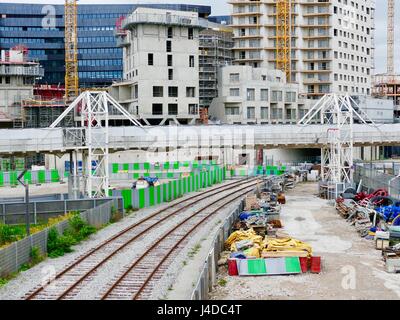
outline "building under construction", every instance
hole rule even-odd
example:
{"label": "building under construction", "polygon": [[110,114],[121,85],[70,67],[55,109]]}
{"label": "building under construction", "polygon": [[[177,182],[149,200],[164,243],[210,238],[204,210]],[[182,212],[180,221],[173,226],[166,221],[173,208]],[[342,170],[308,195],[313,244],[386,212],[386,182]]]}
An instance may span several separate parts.
{"label": "building under construction", "polygon": [[199,61],[199,100],[200,110],[205,114],[202,118],[207,119],[208,109],[213,99],[218,96],[218,69],[219,67],[232,64],[233,56],[232,47],[233,49],[233,34],[231,29],[217,25],[212,27],[213,24],[209,23],[208,28],[199,33],[199,48],[200,52]]}

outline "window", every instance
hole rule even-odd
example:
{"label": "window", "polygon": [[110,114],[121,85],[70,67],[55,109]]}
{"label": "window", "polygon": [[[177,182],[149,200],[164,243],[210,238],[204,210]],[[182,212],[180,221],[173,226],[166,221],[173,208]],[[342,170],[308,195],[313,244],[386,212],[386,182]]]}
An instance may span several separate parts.
{"label": "window", "polygon": [[186,87],[186,97],[195,97],[195,87]]}
{"label": "window", "polygon": [[198,105],[196,104],[189,104],[188,107],[188,113],[191,115],[197,115],[198,113]]}
{"label": "window", "polygon": [[239,115],[239,107],[226,107],[225,110],[225,115]]}
{"label": "window", "polygon": [[134,99],[138,99],[138,85],[136,85],[138,84],[134,85],[134,91],[133,95]]}
{"label": "window", "polygon": [[261,89],[261,101],[268,101],[268,89]]}
{"label": "window", "polygon": [[194,56],[190,55],[192,56],[189,56],[189,67],[194,67],[195,65],[195,61]]}
{"label": "window", "polygon": [[188,31],[188,39],[193,39],[193,28],[189,28]]}
{"label": "window", "polygon": [[255,119],[255,107],[247,107],[247,119]]}
{"label": "window", "polygon": [[168,104],[168,114],[171,115],[177,115],[178,113],[178,105],[176,104]]}
{"label": "window", "polygon": [[255,99],[255,89],[247,89],[247,101],[254,101]]}
{"label": "window", "polygon": [[169,67],[173,66],[173,56],[172,55],[168,55],[167,58],[167,64]]}
{"label": "window", "polygon": [[167,40],[166,45],[166,51],[168,52],[172,52],[172,42],[169,40]]}
{"label": "window", "polygon": [[149,53],[148,56],[148,65],[154,65],[154,59],[153,59],[154,57],[152,53]]}
{"label": "window", "polygon": [[274,102],[282,101],[282,91],[272,91],[272,95],[271,100]]}
{"label": "window", "polygon": [[163,87],[161,86],[153,86],[153,97],[163,97]]}
{"label": "window", "polygon": [[167,32],[167,37],[169,38],[173,38],[173,28],[172,27],[168,27]]}
{"label": "window", "polygon": [[233,73],[231,74],[230,75],[230,82],[239,82],[239,73]]}
{"label": "window", "polygon": [[178,97],[178,87],[174,87],[176,86],[172,87],[168,87],[168,96],[171,97]]}
{"label": "window", "polygon": [[173,69],[168,69],[168,80],[173,80]]}
{"label": "window", "polygon": [[163,113],[163,105],[161,104],[152,104],[152,114],[155,115],[162,115]]}
{"label": "window", "polygon": [[230,88],[230,96],[238,96],[240,95],[240,91],[239,88]]}
{"label": "window", "polygon": [[268,119],[269,117],[269,108],[267,107],[261,107],[261,119]]}

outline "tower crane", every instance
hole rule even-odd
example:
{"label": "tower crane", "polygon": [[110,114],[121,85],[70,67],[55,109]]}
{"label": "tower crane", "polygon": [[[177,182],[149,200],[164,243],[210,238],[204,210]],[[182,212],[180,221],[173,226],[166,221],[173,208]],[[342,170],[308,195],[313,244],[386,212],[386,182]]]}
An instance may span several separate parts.
{"label": "tower crane", "polygon": [[77,42],[78,35],[77,34],[77,0],[65,0],[65,13],[64,17],[65,21],[65,96],[67,104],[73,101],[79,94],[79,79],[78,75]]}

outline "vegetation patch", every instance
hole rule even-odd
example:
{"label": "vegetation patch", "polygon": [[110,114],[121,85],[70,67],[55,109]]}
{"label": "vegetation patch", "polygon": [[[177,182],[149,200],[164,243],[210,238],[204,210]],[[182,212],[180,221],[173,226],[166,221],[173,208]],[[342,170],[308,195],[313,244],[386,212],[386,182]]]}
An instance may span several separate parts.
{"label": "vegetation patch", "polygon": [[69,219],[69,226],[61,236],[55,227],[51,228],[48,235],[47,252],[49,257],[54,258],[62,256],[66,253],[72,252],[72,246],[77,244],[84,240],[97,231],[95,227],[91,226],[81,218],[81,217],[77,212]]}

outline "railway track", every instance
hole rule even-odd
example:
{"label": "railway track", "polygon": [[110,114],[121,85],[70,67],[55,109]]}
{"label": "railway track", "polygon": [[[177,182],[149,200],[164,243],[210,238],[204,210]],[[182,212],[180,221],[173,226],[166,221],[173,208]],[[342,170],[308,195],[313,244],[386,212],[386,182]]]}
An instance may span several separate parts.
{"label": "railway track", "polygon": [[[236,197],[225,202],[222,206],[248,193],[248,189],[252,188],[261,181],[255,177],[254,179],[244,179],[216,188],[211,189],[173,204],[169,207],[158,211],[124,229],[81,256],[70,265],[55,276],[51,286],[47,285],[41,286],[26,295],[25,299],[70,299],[76,296],[84,284],[92,280],[95,274],[103,265],[125,249],[145,236],[155,228],[160,227],[163,223],[179,216],[182,220],[171,230],[155,242],[159,248],[155,251],[154,245],[147,249],[142,256],[137,257],[134,263],[115,281],[101,298],[126,298],[128,296],[114,295],[120,288],[126,284],[127,279],[132,279],[135,271],[140,269],[155,253],[159,258],[163,256],[160,250],[167,253],[167,260],[172,252],[169,247],[160,246],[160,242],[166,239],[172,243],[171,239],[176,238],[174,249],[178,248],[188,236],[180,233],[187,231],[191,235],[195,229],[202,224],[211,216],[218,212],[219,207],[209,215],[204,214],[207,208],[223,200],[228,196],[246,190]],[[165,259],[156,265],[156,270],[149,279],[145,279],[144,287],[148,288],[151,280],[158,277]],[[207,205],[186,218],[182,215],[186,210],[202,202]],[[229,195],[223,195],[210,204],[204,200],[232,190]],[[199,220],[194,229],[187,227],[193,225],[193,220]],[[138,288],[140,292],[135,297],[141,296],[144,289]],[[141,272],[140,278],[149,273]],[[153,260],[152,265],[160,259]],[[137,288],[137,285],[132,285],[132,288]],[[135,279],[136,283],[141,280]],[[234,190],[242,186],[239,190]],[[170,210],[176,207],[174,211]]]}

